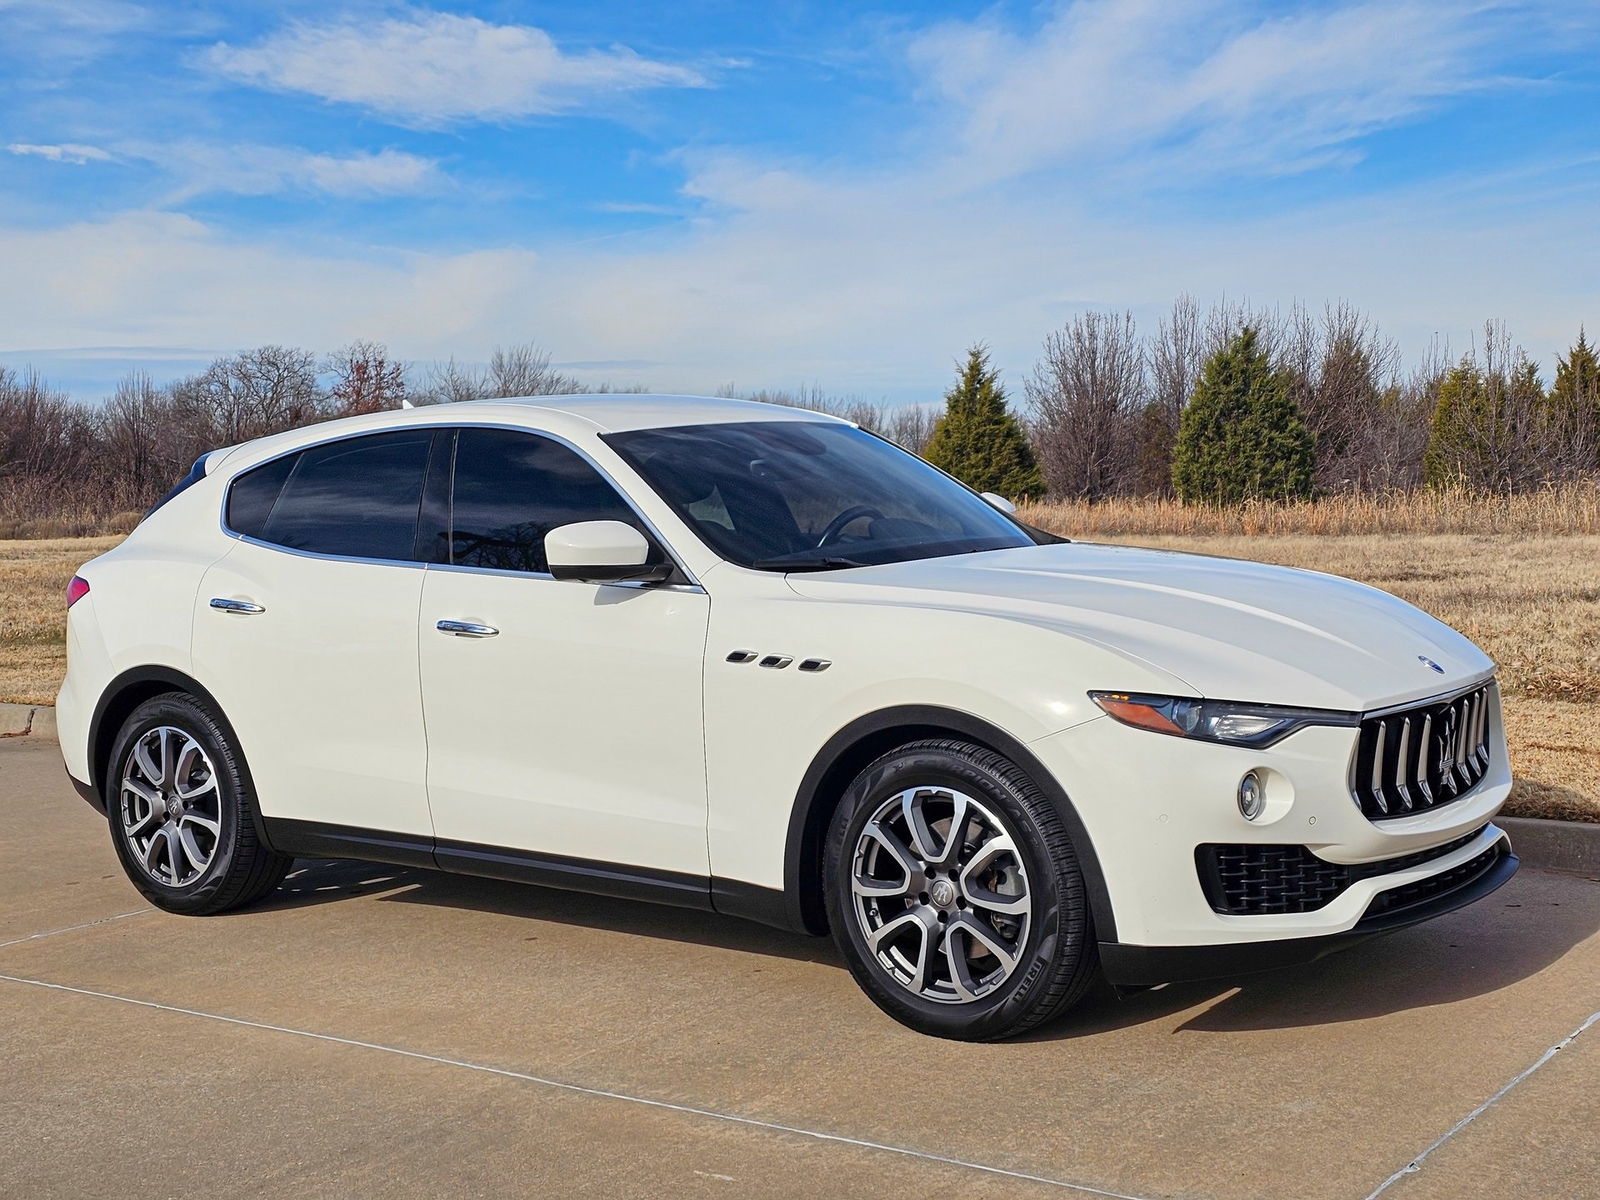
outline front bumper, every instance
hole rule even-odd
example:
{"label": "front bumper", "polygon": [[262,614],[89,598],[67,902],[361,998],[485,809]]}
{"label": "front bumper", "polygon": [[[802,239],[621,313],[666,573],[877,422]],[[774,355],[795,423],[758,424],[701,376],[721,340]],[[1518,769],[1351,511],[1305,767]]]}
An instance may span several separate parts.
{"label": "front bumper", "polygon": [[[1464,904],[1503,882],[1515,868],[1514,856],[1465,888],[1397,919],[1391,894],[1457,870],[1505,839],[1490,822],[1508,795],[1511,782],[1497,693],[1491,688],[1488,738],[1491,762],[1482,780],[1463,798],[1411,816],[1372,822],[1363,814],[1351,792],[1350,767],[1359,731],[1346,727],[1307,727],[1265,750],[1165,737],[1102,718],[1035,741],[1028,746],[1065,790],[1092,841],[1115,926],[1099,929],[1108,976],[1160,981],[1231,974],[1243,967],[1200,965],[1233,961],[1263,963],[1306,961],[1357,939]],[[1196,862],[1196,847],[1215,844],[1302,845],[1327,863],[1380,868],[1352,873],[1355,880],[1322,906],[1306,912],[1229,913],[1216,911],[1205,894]],[[1266,812],[1250,822],[1237,811],[1238,783],[1251,770],[1265,780]],[[1457,842],[1462,844],[1445,854],[1386,872],[1381,865]]]}
{"label": "front bumper", "polygon": [[1098,949],[1107,979],[1116,986],[1133,987],[1222,978],[1308,963],[1376,936],[1414,925],[1471,904],[1498,889],[1514,875],[1520,864],[1502,831],[1494,830],[1498,837],[1492,847],[1493,855],[1473,876],[1416,904],[1363,916],[1348,932],[1309,937],[1198,946],[1151,946],[1102,941]]}

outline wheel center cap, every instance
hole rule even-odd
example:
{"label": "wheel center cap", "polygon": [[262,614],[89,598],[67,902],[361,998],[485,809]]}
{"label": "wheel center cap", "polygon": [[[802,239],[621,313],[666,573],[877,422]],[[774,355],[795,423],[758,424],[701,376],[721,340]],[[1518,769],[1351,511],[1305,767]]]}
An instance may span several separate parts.
{"label": "wheel center cap", "polygon": [[943,908],[948,907],[953,904],[956,898],[956,889],[954,884],[946,879],[940,879],[933,882],[929,890],[930,899],[937,906]]}
{"label": "wheel center cap", "polygon": [[182,811],[182,803],[176,796],[169,798],[167,805],[167,814],[170,819],[177,819],[180,815]]}

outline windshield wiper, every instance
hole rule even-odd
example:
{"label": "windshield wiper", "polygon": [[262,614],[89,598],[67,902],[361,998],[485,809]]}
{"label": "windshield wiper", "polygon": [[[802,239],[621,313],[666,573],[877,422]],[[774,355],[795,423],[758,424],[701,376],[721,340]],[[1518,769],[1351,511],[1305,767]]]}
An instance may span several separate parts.
{"label": "windshield wiper", "polygon": [[843,569],[875,565],[846,557],[835,555],[816,555],[792,554],[757,561],[752,564],[753,568],[767,570],[799,570],[803,571]]}

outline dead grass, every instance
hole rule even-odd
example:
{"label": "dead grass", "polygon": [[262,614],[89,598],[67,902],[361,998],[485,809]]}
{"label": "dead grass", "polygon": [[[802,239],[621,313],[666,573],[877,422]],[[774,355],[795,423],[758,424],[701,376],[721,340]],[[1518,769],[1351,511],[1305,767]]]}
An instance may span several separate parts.
{"label": "dead grass", "polygon": [[0,702],[53,703],[65,670],[65,589],[73,573],[83,562],[115,546],[122,538],[112,537],[0,541]]}
{"label": "dead grass", "polygon": [[[1282,535],[1182,535],[1154,530],[1111,538],[1096,528],[1100,539],[1307,567],[1356,578],[1395,593],[1464,632],[1499,663],[1514,770],[1518,780],[1507,813],[1600,823],[1600,529],[1569,536],[1504,532],[1342,536]],[[0,542],[0,702],[51,703],[64,671],[64,590],[76,566],[116,544],[118,537]],[[1063,533],[1085,537],[1085,531],[1061,519],[1049,523]],[[1048,511],[1053,519],[1076,511],[1061,505]],[[1029,518],[1040,521],[1044,508],[1030,509]]]}
{"label": "dead grass", "polygon": [[1262,501],[1226,508],[1181,504],[1175,500],[1123,499],[1090,504],[1075,502],[1026,505],[1021,515],[1034,525],[1071,536],[1099,539],[1157,536],[1321,536],[1449,534],[1600,535],[1600,480],[1559,485],[1526,494],[1497,496],[1463,492],[1417,491],[1338,495],[1308,502],[1289,503]]}

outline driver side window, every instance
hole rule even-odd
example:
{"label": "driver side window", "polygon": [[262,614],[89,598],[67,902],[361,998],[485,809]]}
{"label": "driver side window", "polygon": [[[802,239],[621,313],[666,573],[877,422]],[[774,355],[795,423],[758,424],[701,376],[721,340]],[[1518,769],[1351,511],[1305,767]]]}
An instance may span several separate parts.
{"label": "driver side window", "polygon": [[543,538],[553,529],[574,522],[615,520],[639,529],[652,543],[651,563],[663,561],[663,555],[636,514],[606,479],[577,453],[553,440],[535,434],[488,428],[462,428],[457,432],[450,502],[434,534],[441,543],[434,560],[463,566],[541,573],[548,571]]}

